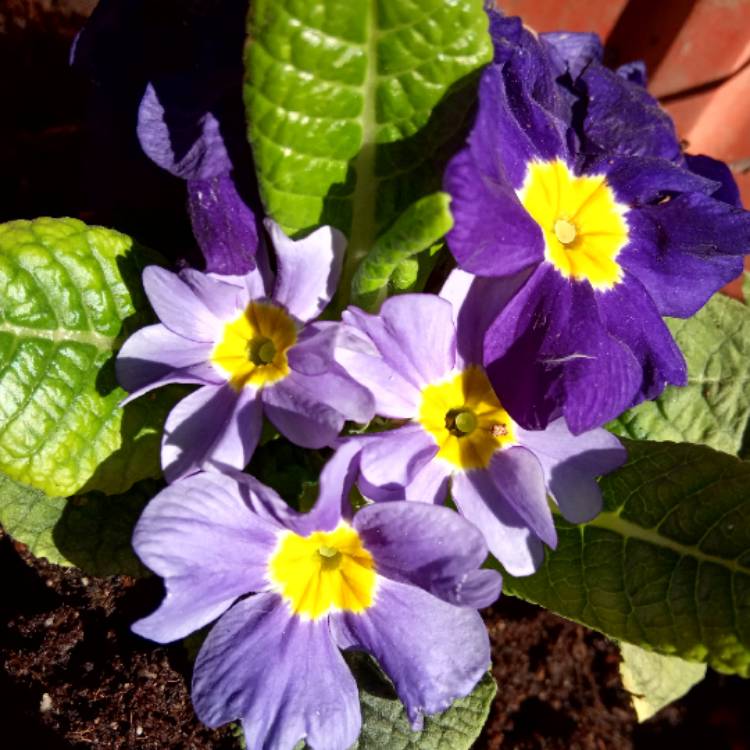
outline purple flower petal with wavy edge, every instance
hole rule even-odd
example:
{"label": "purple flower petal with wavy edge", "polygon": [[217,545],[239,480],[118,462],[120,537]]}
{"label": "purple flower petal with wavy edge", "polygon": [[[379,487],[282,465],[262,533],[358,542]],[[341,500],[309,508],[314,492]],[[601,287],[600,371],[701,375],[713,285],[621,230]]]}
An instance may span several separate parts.
{"label": "purple flower petal with wavy edge", "polygon": [[585,92],[586,114],[583,125],[584,138],[601,151],[614,154],[618,153],[636,156],[651,156],[677,162],[681,161],[681,149],[674,125],[670,117],[653,97],[638,83],[607,69],[600,62],[593,62],[583,70],[578,82]]}
{"label": "purple flower petal with wavy edge", "polygon": [[369,435],[367,440],[363,442],[360,463],[360,470],[364,478],[369,484],[386,490],[407,486],[437,453],[439,448],[434,439],[419,424],[408,424],[395,430]]}
{"label": "purple flower petal with wavy edge", "polygon": [[534,274],[488,330],[485,340],[485,365],[496,392],[503,394],[503,403],[515,420],[528,429],[540,429],[563,413],[572,431],[576,434],[598,426],[615,417],[630,404],[642,381],[641,366],[632,351],[608,333],[600,317],[594,292],[587,284],[569,283],[550,266],[541,266]]}
{"label": "purple flower petal with wavy edge", "polygon": [[499,65],[510,60],[518,48],[524,35],[524,29],[521,19],[515,16],[506,16],[493,9],[486,9],[489,22],[489,31],[493,44],[493,62]]}
{"label": "purple flower petal with wavy edge", "polygon": [[[340,647],[355,645],[374,655],[392,681],[399,697],[405,706],[412,728],[416,730],[422,727],[424,716],[445,710],[453,701],[470,693],[486,671],[490,663],[488,640],[483,622],[475,610],[451,605],[418,588],[388,579],[381,579],[375,604],[360,616],[342,612],[331,618],[335,636]],[[458,633],[461,647],[455,648]],[[435,506],[424,506],[436,511]]]}
{"label": "purple flower petal with wavy edge", "polygon": [[567,114],[570,104],[570,95],[560,87],[555,80],[560,71],[555,68],[556,55],[549,45],[543,44],[540,37],[522,25],[521,18],[504,16],[492,9],[486,9],[490,20],[489,28],[494,50],[494,63],[502,69],[505,80],[520,80],[525,83],[527,97],[511,97],[510,104],[520,121],[529,121],[526,108],[537,105],[559,116]]}
{"label": "purple flower petal with wavy edge", "polygon": [[556,547],[557,535],[548,502],[542,466],[538,458],[525,446],[517,445],[494,453],[487,470],[495,484],[497,493],[524,521],[536,536],[552,548]]}
{"label": "purple flower petal with wavy edge", "polygon": [[167,113],[153,84],[148,83],[138,111],[137,133],[144,152],[160,167],[183,179],[208,179],[229,171],[232,167],[220,129],[220,124],[211,111],[186,112],[174,117],[172,128],[167,123]]}
{"label": "purple flower petal with wavy edge", "polygon": [[623,464],[627,458],[627,452],[616,437],[604,429],[598,429],[574,436],[568,429],[563,419],[550,423],[544,431],[526,431],[519,427],[516,428],[519,441],[533,452],[542,466],[548,491],[554,498],[566,520],[572,523],[584,523],[590,521],[600,512],[602,505],[602,495],[596,477],[609,473]]}
{"label": "purple flower petal with wavy edge", "polygon": [[718,200],[729,204],[738,208],[742,208],[742,203],[738,186],[728,165],[720,161],[705,155],[697,155],[685,154],[684,157],[686,166],[690,171],[716,183],[720,186],[716,191],[712,193],[712,197]]}
{"label": "purple flower petal with wavy edge", "polygon": [[238,493],[234,480],[217,473],[204,473],[189,477],[164,489],[147,506],[134,529],[133,546],[142,562],[165,579],[166,595],[157,611],[133,624],[133,632],[159,642],[167,642],[179,639],[211,622],[228,608],[235,599],[251,590],[264,589],[267,584],[267,559],[277,544],[278,525],[250,512]]}
{"label": "purple flower petal with wavy edge", "polygon": [[[455,363],[456,348],[451,305],[446,301],[434,295],[404,294],[385,300],[378,316],[370,315],[355,307],[349,307],[342,316],[345,323],[357,328],[368,336],[386,363],[408,381],[418,388],[441,377],[452,369]],[[409,318],[410,326],[403,326],[403,320]]]}
{"label": "purple flower petal with wavy edge", "polygon": [[165,421],[161,455],[163,472],[169,482],[199,470],[209,462],[240,468],[246,466],[259,440],[262,424],[262,411],[258,393],[249,387],[238,392],[227,382],[219,386],[204,386],[181,400],[172,410]]}
{"label": "purple flower petal with wavy edge", "polygon": [[[444,174],[443,189],[452,195],[452,212],[460,217],[446,236],[449,248],[461,267],[474,274],[486,276],[515,273],[543,259],[544,245],[542,233],[522,206],[511,186],[503,179],[486,173],[493,163],[476,160],[468,149],[458,153],[449,163]],[[488,204],[493,206],[491,213],[486,210]]]}
{"label": "purple flower petal with wavy edge", "polygon": [[483,334],[530,276],[530,271],[523,271],[513,276],[493,279],[477,277],[460,269],[454,269],[449,275],[440,292],[440,296],[452,303],[456,330],[457,352],[457,367],[469,364],[481,364],[483,360]]}
{"label": "purple flower petal with wavy edge", "polygon": [[340,432],[346,419],[339,411],[323,403],[309,391],[305,384],[300,385],[296,380],[309,377],[292,373],[283,380],[272,386],[262,389],[260,396],[266,416],[279,431],[292,442],[306,448],[322,448],[331,445]]}
{"label": "purple flower petal with wavy edge", "polygon": [[500,561],[508,572],[516,576],[533,574],[545,559],[542,542],[529,528],[527,524],[518,514],[502,497],[497,490],[495,483],[487,471],[472,471],[454,475],[452,482],[452,496],[461,514],[477,527],[481,529],[490,552]]}
{"label": "purple flower petal with wavy edge", "polygon": [[502,583],[500,575],[493,571],[486,571],[492,575],[474,589],[470,585],[466,591],[462,588],[470,573],[476,573],[487,556],[487,548],[481,532],[468,524],[453,511],[445,508],[419,504],[391,503],[380,503],[362,508],[355,516],[353,524],[367,548],[377,560],[379,573],[393,580],[414,584],[453,604],[478,608],[491,605],[498,598]]}
{"label": "purple flower petal with wavy edge", "polygon": [[558,74],[568,73],[573,80],[577,79],[584,70],[594,61],[601,61],[604,53],[603,47],[599,38],[595,33],[583,32],[547,32],[539,34],[539,39],[550,51],[550,58],[554,63]]}
{"label": "purple flower petal with wavy edge", "polygon": [[317,400],[321,403],[339,412],[344,418],[362,424],[368,424],[374,416],[374,404],[372,396],[367,388],[353,379],[344,370],[333,362],[329,370],[318,375],[308,375],[295,371],[286,379],[287,384]]}
{"label": "purple flower petal with wavy edge", "polygon": [[393,365],[388,362],[368,336],[357,327],[360,320],[367,320],[365,312],[358,316],[355,311],[344,311],[342,317],[344,321],[335,343],[334,358],[353,379],[367,387],[374,399],[376,413],[392,418],[407,418],[412,416],[420,400],[420,392],[419,387],[399,374]]}
{"label": "purple flower petal with wavy edge", "polygon": [[414,476],[405,490],[406,499],[412,501],[436,504],[444,503],[448,493],[451,471],[448,465],[441,461],[433,460],[421,468]]}
{"label": "purple flower petal with wavy edge", "polygon": [[243,274],[255,267],[255,257],[260,241],[260,233],[256,213],[241,195],[231,173],[225,173],[206,179],[192,179],[187,182],[189,212],[193,232],[206,261],[206,271],[221,274]]}
{"label": "purple flower petal with wavy edge", "polygon": [[328,226],[321,227],[301,240],[291,240],[274,221],[267,220],[265,224],[274,245],[278,268],[273,298],[282,305],[298,320],[305,322],[318,316],[328,304],[336,289],[341,272],[346,242],[345,236],[336,228]]}
{"label": "purple flower petal with wavy edge", "polygon": [[652,299],[634,276],[626,273],[621,283],[609,292],[598,296],[598,308],[605,326],[610,334],[629,348],[641,364],[643,375],[641,386],[631,402],[631,406],[642,400],[656,398],[663,390],[666,384],[687,385],[687,368],[682,354],[665,323],[660,316]]}
{"label": "purple flower petal with wavy edge", "polygon": [[633,242],[622,251],[622,263],[648,291],[661,315],[680,317],[689,317],[702,307],[716,290],[741,274],[743,262],[742,253],[750,250],[750,213],[731,205],[700,194],[679,195],[664,204],[642,207],[637,216],[628,219],[632,226]]}
{"label": "purple flower petal with wavy edge", "polygon": [[665,160],[648,157],[621,157],[609,155],[592,160],[586,167],[587,174],[605,174],[607,183],[611,186],[620,202],[637,209],[646,204],[659,201],[673,193],[688,192],[711,194],[720,186],[715,183]]}
{"label": "purple flower petal with wavy edge", "polygon": [[249,748],[288,750],[304,738],[311,747],[347,750],[356,740],[361,727],[358,693],[355,681],[335,645],[326,622],[309,623],[290,616],[287,608],[276,595],[259,594],[240,602],[222,617],[207,637],[197,657],[193,675],[192,692],[196,712],[201,721],[213,728],[240,718]]}
{"label": "purple flower petal with wavy edge", "polygon": [[192,341],[203,342],[214,342],[221,327],[221,323],[196,294],[179,276],[158,266],[147,266],[143,273],[143,286],[150,303],[159,319],[171,331]]}
{"label": "purple flower petal with wavy edge", "polygon": [[186,284],[205,307],[219,320],[226,321],[234,319],[246,306],[246,296],[245,285],[240,286],[218,276],[200,272],[193,269],[185,268],[178,273],[179,279]]}
{"label": "purple flower petal with wavy edge", "polygon": [[305,326],[298,336],[297,341],[287,354],[289,366],[294,370],[304,375],[322,375],[334,367],[334,353],[337,342],[341,339],[343,326],[333,321],[320,321]]}
{"label": "purple flower petal with wavy edge", "polygon": [[174,333],[161,324],[155,324],[140,329],[128,338],[119,351],[115,365],[118,382],[130,393],[124,404],[153,389],[171,383],[204,384],[219,384],[225,381],[208,361],[213,344],[190,341]]}

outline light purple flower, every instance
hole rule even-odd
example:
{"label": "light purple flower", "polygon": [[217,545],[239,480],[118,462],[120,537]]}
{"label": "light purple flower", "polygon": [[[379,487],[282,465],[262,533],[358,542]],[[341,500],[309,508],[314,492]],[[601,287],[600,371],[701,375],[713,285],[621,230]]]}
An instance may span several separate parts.
{"label": "light purple flower", "polygon": [[372,500],[388,500],[405,495],[408,500],[440,503],[450,494],[460,512],[484,532],[489,549],[512,575],[532,574],[543,558],[543,542],[554,548],[557,538],[547,494],[551,495],[565,518],[574,523],[590,520],[601,508],[601,495],[595,478],[622,464],[626,454],[616,437],[601,429],[573,436],[560,418],[541,431],[528,431],[516,425],[502,405],[502,393],[496,395],[481,364],[483,332],[523,281],[523,276],[503,282],[476,278],[462,271],[453,271],[440,297],[426,294],[404,295],[386,300],[378,317],[352,307],[345,311],[335,354],[338,361],[374,394],[377,415],[409,421],[398,428],[353,439],[361,447],[360,490]]}
{"label": "light purple flower", "polygon": [[166,595],[158,610],[133,625],[134,632],[161,643],[178,639],[220,617],[198,653],[191,692],[198,717],[211,727],[241,719],[249,749],[290,750],[303,738],[316,750],[346,750],[356,741],[361,724],[357,687],[338,649],[356,648],[371,653],[391,679],[415,730],[420,727],[424,716],[444,710],[457,698],[468,694],[491,664],[487,632],[475,608],[490,604],[499,594],[501,579],[495,571],[477,569],[488,553],[479,531],[448,509],[403,502],[369,505],[352,517],[341,509],[352,485],[356,446],[343,446],[322,471],[318,502],[309,514],[294,513],[275,492],[245,474],[200,473],[180,480],[160,492],[148,505],[136,527],[133,544],[142,561],[165,579]]}
{"label": "light purple flower", "polygon": [[209,462],[241,469],[247,464],[259,440],[263,413],[291,441],[307,448],[319,448],[332,443],[347,419],[365,423],[372,417],[372,398],[365,388],[352,380],[332,359],[332,341],[337,323],[311,323],[329,302],[340,275],[345,239],[337,230],[325,226],[297,242],[286,237],[276,224],[267,223],[275,246],[278,272],[274,283],[260,267],[241,277],[209,275],[188,269],[176,274],[152,265],[144,270],[144,289],[161,323],[141,329],[126,341],[117,358],[118,381],[131,392],[128,401],[167,383],[189,383],[203,386],[178,403],[166,420],[162,445],[162,467],[169,482],[195,471]]}

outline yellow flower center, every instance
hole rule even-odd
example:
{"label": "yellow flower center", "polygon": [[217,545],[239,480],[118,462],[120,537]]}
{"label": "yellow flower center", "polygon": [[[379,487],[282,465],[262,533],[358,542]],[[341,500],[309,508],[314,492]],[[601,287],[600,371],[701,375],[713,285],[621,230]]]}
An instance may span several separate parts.
{"label": "yellow flower center", "polygon": [[371,554],[365,549],[356,530],[342,521],[337,528],[330,532],[316,531],[304,537],[287,530],[281,534],[278,546],[269,563],[269,576],[274,587],[287,602],[294,613],[305,619],[315,620],[333,611],[363,612],[371,606],[375,597],[377,577],[374,561]]}
{"label": "yellow flower center", "polygon": [[296,341],[297,334],[294,322],[286,312],[275,304],[263,302],[251,302],[237,318],[225,324],[221,338],[213,349],[211,361],[228,378],[237,391],[247,385],[258,387],[280,380],[289,374],[287,351]]}
{"label": "yellow flower center", "polygon": [[595,289],[604,290],[613,288],[622,278],[622,268],[616,261],[619,253],[628,241],[628,228],[624,215],[627,207],[618,203],[604,175],[588,176],[576,176],[562,160],[548,162],[530,162],[523,186],[517,193],[521,203],[542,230],[545,243],[545,258],[566,278],[589,282]]}
{"label": "yellow flower center", "polygon": [[515,443],[515,426],[508,413],[503,408],[482,368],[472,365],[449,380],[427,386],[423,389],[418,419],[423,428],[433,436],[439,447],[438,457],[463,470],[487,468],[494,452]]}

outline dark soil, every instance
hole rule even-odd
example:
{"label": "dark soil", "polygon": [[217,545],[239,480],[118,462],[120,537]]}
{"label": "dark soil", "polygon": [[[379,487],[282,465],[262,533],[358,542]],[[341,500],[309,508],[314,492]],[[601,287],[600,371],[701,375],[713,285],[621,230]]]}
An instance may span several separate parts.
{"label": "dark soil", "polygon": [[[238,750],[230,727],[211,732],[194,717],[189,698],[190,660],[182,646],[161,647],[131,634],[130,623],[153,609],[163,595],[158,579],[137,580],[122,576],[99,578],[37,560],[0,531],[0,722],[3,750],[77,750],[87,748],[158,750],[181,748],[193,750]],[[697,747],[715,750],[744,750],[750,747],[750,683],[712,673],[685,698],[639,726],[619,679],[617,648],[600,634],[507,596],[484,613],[493,646],[493,670],[499,690],[485,731],[476,744],[476,750],[516,749],[521,750],[618,750],[628,748]]]}
{"label": "dark soil", "polygon": [[[137,581],[124,577],[100,579],[34,559],[0,532],[0,745],[5,750],[139,749],[144,750],[237,748],[230,730],[209,731],[196,721],[189,700],[189,660],[182,646],[160,647],[130,634],[129,624],[155,607],[162,593],[157,580]],[[0,128],[0,221],[44,215],[71,215],[126,231],[174,259],[190,254],[193,246],[184,208],[184,185],[156,168],[140,152],[133,136],[132,106],[141,94],[143,81],[124,79],[116,92],[94,91],[85,76],[67,67],[69,44],[96,0],[0,0],[0,101],[4,102]],[[485,615],[493,645],[494,674],[500,689],[478,748],[544,749],[697,748],[715,750],[750,750],[750,682],[711,673],[689,696],[638,726],[619,678],[617,649],[599,634],[507,597]]]}

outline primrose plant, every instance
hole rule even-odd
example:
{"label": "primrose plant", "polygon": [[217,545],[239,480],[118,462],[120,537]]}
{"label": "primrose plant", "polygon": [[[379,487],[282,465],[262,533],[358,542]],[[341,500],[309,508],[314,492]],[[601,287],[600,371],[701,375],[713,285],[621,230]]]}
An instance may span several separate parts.
{"label": "primrose plant", "polygon": [[[146,53],[134,70],[143,96],[131,119],[145,154],[186,184],[189,214],[205,267],[174,267],[119,233],[68,219],[11,222],[0,227],[0,405],[0,467],[11,499],[0,503],[0,522],[37,554],[98,573],[143,571],[126,547],[165,581],[165,596],[157,610],[132,625],[135,633],[158,642],[173,642],[211,625],[195,661],[192,691],[197,716],[211,727],[240,721],[248,748],[339,750],[383,747],[391,732],[419,748],[472,746],[494,695],[488,634],[477,610],[494,604],[502,589],[593,627],[623,644],[623,677],[645,718],[713,669],[750,676],[750,468],[748,374],[742,357],[750,353],[750,309],[715,292],[739,275],[750,244],[750,220],[727,166],[709,157],[684,154],[671,120],[646,90],[643,66],[604,67],[599,39],[590,34],[537,34],[478,0],[409,2],[252,0],[175,9],[173,57]],[[76,42],[72,61],[97,79],[99,97],[131,62],[112,41],[112,29],[149,44],[149,10],[133,15],[120,0],[102,0]],[[675,678],[651,695],[648,681],[667,661]],[[58,500],[85,493],[84,506]],[[32,529],[24,505],[36,507]]]}

